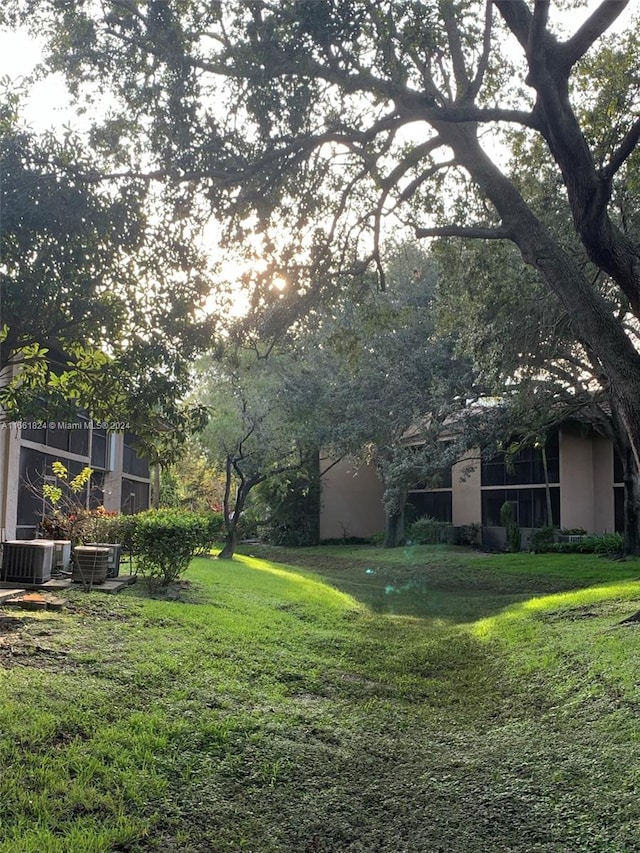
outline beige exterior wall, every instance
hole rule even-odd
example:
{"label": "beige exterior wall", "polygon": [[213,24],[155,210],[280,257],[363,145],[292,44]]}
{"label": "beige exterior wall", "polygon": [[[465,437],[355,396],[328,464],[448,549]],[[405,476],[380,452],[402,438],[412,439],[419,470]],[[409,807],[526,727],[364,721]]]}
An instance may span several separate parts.
{"label": "beige exterior wall", "polygon": [[122,488],[123,450],[123,438],[122,434],[110,434],[108,439],[110,443],[109,448],[109,459],[112,470],[106,472],[104,483],[104,505],[107,510],[114,511],[120,511],[121,506]]}
{"label": "beige exterior wall", "polygon": [[560,480],[561,526],[565,528],[584,528],[590,533],[612,532],[615,528],[613,481],[613,446],[607,438],[597,435],[586,436],[561,430],[560,437]]}
{"label": "beige exterior wall", "polygon": [[1,515],[0,524],[4,531],[4,539],[14,539],[16,535],[17,503],[18,502],[20,431],[12,424],[6,424],[0,431],[0,511]]}
{"label": "beige exterior wall", "polygon": [[594,436],[593,440],[594,502],[594,533],[614,532],[615,526],[615,516],[613,482],[614,482],[613,465],[614,456],[612,443],[606,438],[599,436]]}
{"label": "beige exterior wall", "polygon": [[591,438],[569,432],[561,431],[559,438],[560,460],[560,523],[562,528],[583,528],[590,532],[594,532],[594,480],[593,443]]}
{"label": "beige exterior wall", "polygon": [[454,526],[468,525],[481,522],[482,516],[481,493],[481,472],[478,452],[473,452],[452,467],[452,522]]}
{"label": "beige exterior wall", "polygon": [[[592,534],[615,530],[613,480],[613,450],[610,440],[598,435],[586,435],[569,429],[561,430],[559,438],[560,462],[560,525],[566,528],[583,528]],[[382,506],[382,487],[372,467],[356,468],[352,463],[340,462],[323,478],[320,526],[320,535],[322,539],[346,536],[369,536],[384,529],[384,514]],[[462,460],[452,467],[452,522],[456,526],[482,522],[482,496],[480,463],[475,453],[475,464],[469,472],[471,458]]]}
{"label": "beige exterior wall", "polygon": [[[385,518],[382,501],[382,485],[372,465],[356,467],[352,461],[343,460],[336,464],[321,477],[320,539],[336,539],[344,537],[367,537],[384,530]],[[321,471],[326,470],[331,460],[321,460]]]}

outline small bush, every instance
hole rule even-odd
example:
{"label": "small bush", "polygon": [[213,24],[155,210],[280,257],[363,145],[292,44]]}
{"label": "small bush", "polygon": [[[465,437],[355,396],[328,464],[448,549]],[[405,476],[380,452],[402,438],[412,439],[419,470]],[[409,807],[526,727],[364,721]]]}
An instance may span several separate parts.
{"label": "small bush", "polygon": [[550,550],[559,553],[592,553],[604,555],[617,554],[622,552],[624,544],[623,535],[616,533],[609,534],[586,536],[581,541],[571,542],[563,542],[554,544]]}
{"label": "small bush", "polygon": [[482,527],[479,522],[475,522],[466,525],[462,525],[459,530],[459,544],[466,547],[477,548],[481,545],[481,537]]}
{"label": "small bush", "polygon": [[56,509],[40,522],[40,531],[43,538],[57,540],[70,540],[74,546],[89,542],[116,542],[120,540],[110,538],[112,527],[117,524],[118,514],[101,506],[91,509],[77,507],[73,511],[65,512]]}
{"label": "small bush", "polygon": [[134,525],[133,537],[138,569],[147,580],[150,588],[157,586],[166,586],[178,579],[188,567],[195,554],[208,542],[211,531],[208,517],[174,509],[160,509],[143,512],[131,517]]}
{"label": "small bush", "polygon": [[529,536],[529,550],[535,553],[545,553],[553,550],[555,532],[554,528],[550,526],[545,526],[533,530]]}
{"label": "small bush", "polygon": [[521,532],[519,524],[514,520],[513,507],[509,502],[504,502],[500,511],[500,518],[501,524],[506,530],[507,544],[510,552],[515,553],[521,551]]}
{"label": "small bush", "polygon": [[199,545],[196,553],[204,555],[209,553],[215,544],[223,541],[226,535],[223,512],[199,513],[197,516],[203,520],[203,537]]}
{"label": "small bush", "polygon": [[418,544],[437,544],[450,543],[453,538],[453,533],[454,529],[450,523],[439,521],[429,516],[425,516],[415,521],[408,527],[407,534],[408,539]]}

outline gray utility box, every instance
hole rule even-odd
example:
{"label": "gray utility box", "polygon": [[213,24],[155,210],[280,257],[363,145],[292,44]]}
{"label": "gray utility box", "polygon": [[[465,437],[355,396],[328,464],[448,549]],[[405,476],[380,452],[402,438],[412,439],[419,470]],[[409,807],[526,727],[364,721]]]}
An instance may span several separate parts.
{"label": "gray utility box", "polygon": [[71,559],[71,550],[72,544],[70,540],[54,540],[54,546],[53,567],[60,570],[66,570],[69,566]]}
{"label": "gray utility box", "polygon": [[2,566],[0,573],[0,580],[15,583],[43,584],[51,579],[51,575],[54,556],[54,542],[45,540],[11,540],[4,543],[3,547]]}
{"label": "gray utility box", "polygon": [[121,544],[117,543],[87,543],[87,547],[100,548],[106,548],[109,550],[108,565],[108,571],[107,578],[113,578],[118,577],[120,565],[122,548]]}

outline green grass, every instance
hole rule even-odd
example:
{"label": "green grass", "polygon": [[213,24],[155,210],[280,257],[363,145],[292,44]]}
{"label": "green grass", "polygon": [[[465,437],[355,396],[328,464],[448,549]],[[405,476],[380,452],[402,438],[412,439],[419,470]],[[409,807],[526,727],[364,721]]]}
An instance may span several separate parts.
{"label": "green grass", "polygon": [[232,562],[201,559],[193,562],[178,600],[148,598],[142,585],[117,596],[70,592],[68,609],[59,614],[0,613],[0,853],[78,853],[105,851],[253,851],[257,853],[318,853],[539,851],[613,853],[640,850],[639,622],[622,622],[640,610],[640,565],[583,555],[478,555],[455,549],[422,547],[390,552],[372,548],[256,549]]}

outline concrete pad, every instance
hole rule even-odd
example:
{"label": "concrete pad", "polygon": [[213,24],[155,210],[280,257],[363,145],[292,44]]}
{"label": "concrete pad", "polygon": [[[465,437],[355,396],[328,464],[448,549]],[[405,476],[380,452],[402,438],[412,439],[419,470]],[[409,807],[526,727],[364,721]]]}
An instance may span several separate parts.
{"label": "concrete pad", "polygon": [[21,594],[6,602],[6,606],[14,609],[33,610],[60,610],[66,606],[67,602],[63,599],[54,596],[49,593],[33,592],[27,592],[23,591]]}
{"label": "concrete pad", "polygon": [[0,605],[1,605],[14,598],[19,595],[24,594],[25,590],[24,588],[7,588],[5,589],[0,589]]}
{"label": "concrete pad", "polygon": [[[109,593],[116,593],[126,586],[133,584],[137,582],[137,576],[128,576],[124,575],[113,578],[107,578],[105,582],[100,584],[94,584],[90,586],[91,591],[95,591]],[[83,584],[79,582],[75,582],[76,588],[82,588]]]}
{"label": "concrete pad", "polygon": [[[24,584],[19,590],[12,584],[5,582],[0,582],[0,605],[5,599],[6,592],[6,600],[10,600],[17,595],[30,591],[39,591],[43,593],[61,591],[71,588],[82,589],[84,585],[80,582],[72,582],[71,578],[54,578],[42,584]],[[90,585],[91,591],[99,591],[109,593],[116,593],[126,586],[137,582],[137,575],[121,575],[115,578],[108,578],[104,583]]]}

